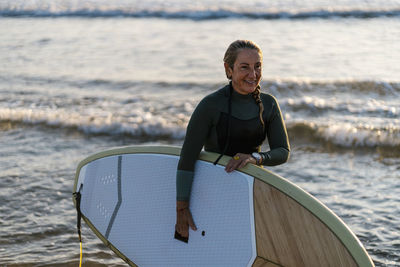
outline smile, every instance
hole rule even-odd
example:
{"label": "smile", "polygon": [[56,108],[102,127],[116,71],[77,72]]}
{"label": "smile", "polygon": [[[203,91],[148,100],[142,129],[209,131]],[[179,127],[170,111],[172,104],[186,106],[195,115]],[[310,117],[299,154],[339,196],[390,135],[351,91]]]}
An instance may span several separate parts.
{"label": "smile", "polygon": [[244,81],[250,84],[256,84],[256,81],[252,81],[246,80]]}

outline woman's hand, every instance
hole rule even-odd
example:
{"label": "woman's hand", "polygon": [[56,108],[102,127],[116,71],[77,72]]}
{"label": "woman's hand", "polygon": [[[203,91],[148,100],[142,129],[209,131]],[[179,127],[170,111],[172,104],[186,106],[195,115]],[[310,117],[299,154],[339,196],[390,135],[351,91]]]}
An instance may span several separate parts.
{"label": "woman's hand", "polygon": [[187,238],[189,237],[189,226],[190,226],[192,230],[196,231],[197,229],[194,223],[191,213],[189,209],[189,202],[187,201],[177,201],[176,209],[177,211],[177,216],[175,228],[176,232],[178,232],[182,237]]}
{"label": "woman's hand", "polygon": [[242,168],[248,164],[248,163],[257,164],[256,159],[254,158],[249,154],[237,153],[228,163],[225,168],[225,171],[229,173],[235,170],[235,169]]}

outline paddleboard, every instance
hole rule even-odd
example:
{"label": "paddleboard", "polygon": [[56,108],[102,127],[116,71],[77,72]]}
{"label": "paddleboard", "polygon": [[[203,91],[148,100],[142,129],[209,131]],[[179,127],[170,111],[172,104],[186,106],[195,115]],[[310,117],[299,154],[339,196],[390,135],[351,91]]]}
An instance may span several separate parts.
{"label": "paddleboard", "polygon": [[217,165],[212,165],[219,154],[202,151],[196,164],[190,206],[198,231],[190,230],[188,244],[174,238],[176,214],[176,172],[180,151],[179,147],[157,146],[134,146],[100,152],[83,160],[77,167],[73,191],[81,194],[80,208],[84,221],[101,240],[120,257],[131,266],[150,267],[163,266],[232,266],[263,267],[286,266],[375,266],[359,240],[340,218],[315,198],[294,184],[264,168],[249,164],[245,168],[229,173],[224,172],[224,167],[231,158],[224,156]]}

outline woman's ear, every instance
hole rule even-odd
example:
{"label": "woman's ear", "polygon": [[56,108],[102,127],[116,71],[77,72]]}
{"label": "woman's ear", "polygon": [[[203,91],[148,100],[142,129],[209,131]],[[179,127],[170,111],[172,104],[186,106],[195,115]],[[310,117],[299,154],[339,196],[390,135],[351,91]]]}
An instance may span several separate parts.
{"label": "woman's ear", "polygon": [[232,69],[228,64],[229,63],[224,62],[224,65],[227,78],[230,79],[232,78],[232,74],[233,70]]}

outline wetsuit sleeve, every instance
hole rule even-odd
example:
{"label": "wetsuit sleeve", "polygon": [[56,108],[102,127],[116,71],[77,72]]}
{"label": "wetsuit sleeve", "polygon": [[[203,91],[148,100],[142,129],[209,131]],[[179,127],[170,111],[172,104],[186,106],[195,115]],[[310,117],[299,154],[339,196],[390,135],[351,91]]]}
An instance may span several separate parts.
{"label": "wetsuit sleeve", "polygon": [[267,130],[267,136],[270,148],[270,151],[266,152],[261,152],[264,156],[265,159],[262,165],[273,166],[285,163],[288,160],[290,152],[290,147],[287,133],[285,125],[279,105],[275,98],[273,98],[272,105],[272,112],[266,124]]}
{"label": "wetsuit sleeve", "polygon": [[194,169],[195,163],[209,133],[209,131],[212,125],[212,119],[211,115],[215,113],[211,109],[207,99],[203,99],[198,105],[194,111],[188,124],[185,139],[182,148],[176,176],[176,183],[177,201],[189,201],[194,174]]}

